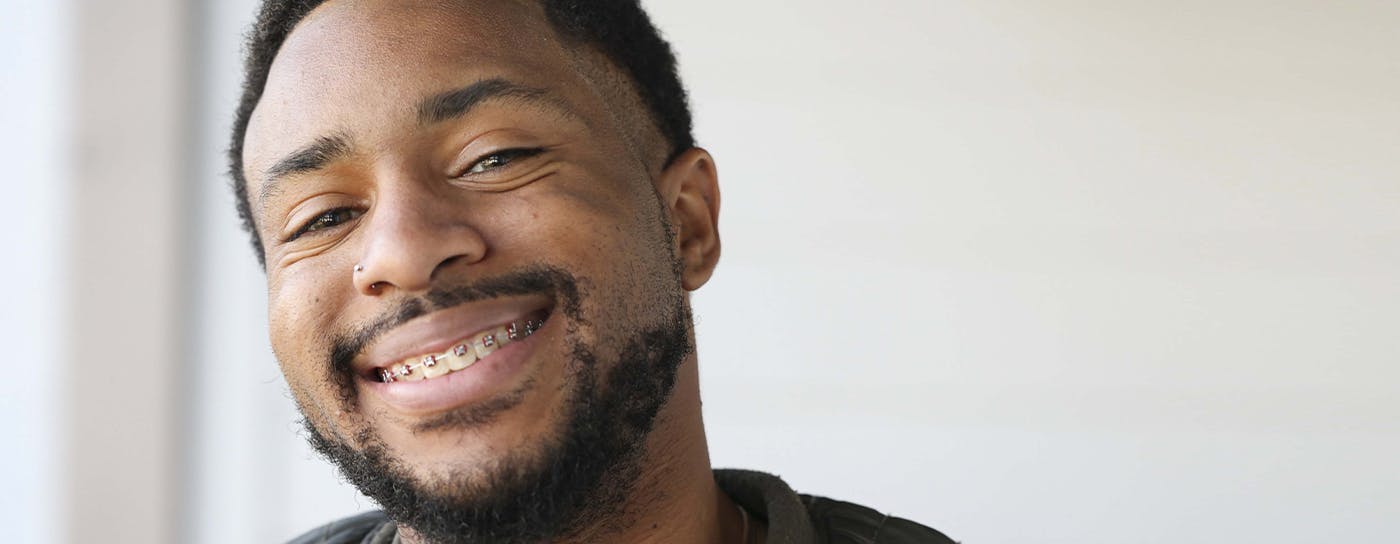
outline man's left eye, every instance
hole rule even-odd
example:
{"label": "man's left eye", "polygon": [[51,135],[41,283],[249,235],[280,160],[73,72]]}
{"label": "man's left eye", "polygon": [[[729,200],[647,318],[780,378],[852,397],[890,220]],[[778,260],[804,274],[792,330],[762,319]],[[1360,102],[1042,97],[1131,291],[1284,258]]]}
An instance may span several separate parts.
{"label": "man's left eye", "polygon": [[511,149],[493,152],[486,155],[479,159],[467,170],[466,174],[478,174],[501,168],[507,166],[516,160],[530,157],[539,154],[543,150],[538,148],[521,148],[519,149]]}

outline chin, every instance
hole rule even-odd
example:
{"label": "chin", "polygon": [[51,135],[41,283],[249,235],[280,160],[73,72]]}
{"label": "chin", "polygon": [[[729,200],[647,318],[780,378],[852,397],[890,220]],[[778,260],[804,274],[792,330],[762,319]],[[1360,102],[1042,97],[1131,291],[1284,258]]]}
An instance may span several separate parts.
{"label": "chin", "polygon": [[[618,323],[631,333],[620,338],[607,335],[595,343],[584,337],[579,324],[611,322],[605,318],[584,319],[579,309],[585,296],[570,275],[558,271],[561,296],[549,323],[532,342],[564,357],[537,355],[515,386],[484,401],[458,406],[444,412],[406,416],[370,404],[347,417],[363,418],[350,440],[338,440],[308,422],[307,433],[312,446],[339,467],[346,479],[382,507],[397,523],[432,542],[544,541],[568,534],[587,520],[616,513],[635,486],[657,414],[671,397],[680,365],[693,351],[689,311],[680,292],[663,306],[663,318],[654,323]],[[598,346],[610,347],[600,358]]]}

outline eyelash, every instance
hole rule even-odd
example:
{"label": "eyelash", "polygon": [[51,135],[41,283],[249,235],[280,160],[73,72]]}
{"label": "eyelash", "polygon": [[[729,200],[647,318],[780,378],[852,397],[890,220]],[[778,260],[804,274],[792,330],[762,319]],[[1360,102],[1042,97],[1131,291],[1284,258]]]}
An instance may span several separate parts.
{"label": "eyelash", "polygon": [[[492,170],[508,167],[516,160],[530,158],[543,152],[543,148],[513,148],[495,151],[482,156],[472,163],[463,176],[486,173]],[[476,170],[492,159],[503,162],[494,166],[480,170]]]}
{"label": "eyelash", "polygon": [[[516,160],[530,158],[543,152],[543,148],[513,148],[491,152],[476,160],[463,175],[481,174],[508,167]],[[303,225],[285,241],[290,242],[310,233],[339,225],[355,218],[362,212],[351,208],[334,208],[321,213]],[[484,168],[485,163],[494,159],[498,164]]]}
{"label": "eyelash", "polygon": [[351,208],[335,208],[321,213],[302,226],[292,235],[285,241],[289,242],[295,240],[306,234],[333,227],[355,218],[362,212]]}

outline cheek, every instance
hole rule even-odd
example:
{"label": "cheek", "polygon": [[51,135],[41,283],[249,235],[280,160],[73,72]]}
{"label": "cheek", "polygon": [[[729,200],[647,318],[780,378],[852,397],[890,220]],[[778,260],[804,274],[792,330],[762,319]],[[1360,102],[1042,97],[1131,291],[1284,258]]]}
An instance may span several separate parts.
{"label": "cheek", "polygon": [[633,196],[614,192],[591,191],[586,190],[562,191],[532,210],[536,239],[530,243],[537,245],[545,255],[553,255],[576,274],[598,281],[613,283],[626,278],[628,270],[634,266],[628,263],[645,254],[645,218],[654,215],[641,208]]}
{"label": "cheek", "polygon": [[673,260],[660,214],[660,205],[647,186],[634,191],[597,190],[604,185],[578,183],[553,193],[529,207],[533,227],[531,240],[520,240],[521,250],[536,252],[539,260],[547,260],[569,270],[585,282],[579,288],[585,291],[584,312],[589,324],[581,333],[590,340],[606,342],[619,339],[610,337],[626,333],[620,323],[648,323],[667,313],[671,295],[681,288],[672,265]]}
{"label": "cheek", "polygon": [[326,282],[315,280],[312,274],[300,274],[295,276],[285,275],[274,278],[269,283],[269,335],[273,351],[289,388],[303,415],[323,433],[341,435],[336,429],[350,428],[343,407],[335,400],[341,397],[332,379],[328,356],[330,348],[328,344],[333,318],[341,312],[330,307],[332,300]]}
{"label": "cheek", "polygon": [[312,274],[301,273],[281,275],[269,281],[268,315],[270,340],[273,351],[289,383],[295,388],[302,386],[312,379],[321,379],[325,376],[313,375],[312,370],[326,366],[320,360],[325,358],[329,348],[323,344],[329,336],[329,319],[338,313],[331,308],[330,293],[325,282],[316,280]]}

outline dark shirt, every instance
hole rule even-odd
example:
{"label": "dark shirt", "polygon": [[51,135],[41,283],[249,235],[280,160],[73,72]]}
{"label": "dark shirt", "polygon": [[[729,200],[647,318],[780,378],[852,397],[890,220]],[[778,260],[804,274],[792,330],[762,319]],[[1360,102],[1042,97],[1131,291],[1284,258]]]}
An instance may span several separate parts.
{"label": "dark shirt", "polygon": [[[755,471],[721,469],[713,472],[720,488],[753,516],[767,523],[766,542],[770,544],[954,544],[952,540],[938,531],[905,519],[889,516],[860,505],[797,493],[778,477]],[[396,525],[381,511],[374,511],[339,520],[310,531],[292,540],[287,544],[398,544]]]}

